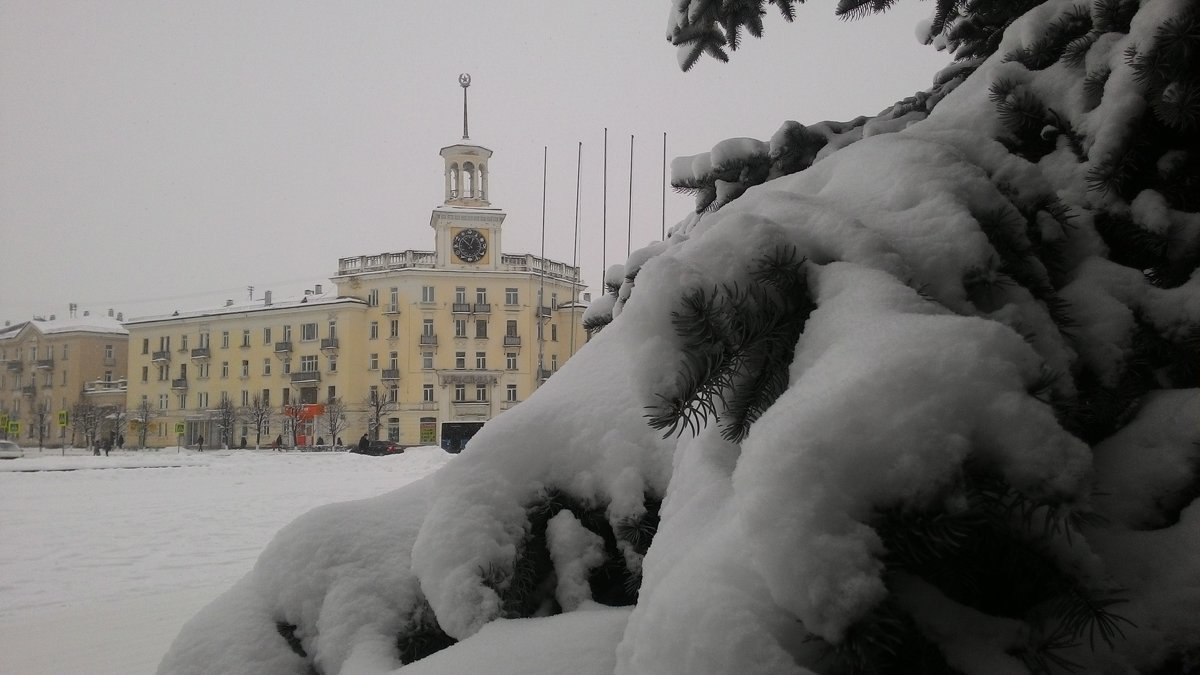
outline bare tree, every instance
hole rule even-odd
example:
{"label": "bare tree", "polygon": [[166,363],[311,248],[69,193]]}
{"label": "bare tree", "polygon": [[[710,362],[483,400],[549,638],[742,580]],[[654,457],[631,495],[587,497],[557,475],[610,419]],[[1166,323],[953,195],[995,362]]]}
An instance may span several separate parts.
{"label": "bare tree", "polygon": [[93,449],[94,454],[99,455],[99,450],[96,445],[96,441],[100,428],[102,411],[95,404],[85,400],[81,400],[73,406],[70,421],[74,432],[82,436],[86,447]]}
{"label": "bare tree", "polygon": [[128,428],[129,414],[123,405],[114,405],[106,408],[106,413],[105,418],[108,423],[110,436],[114,446],[122,444],[124,436]]}
{"label": "bare tree", "polygon": [[214,410],[216,427],[219,434],[221,446],[227,450],[231,446],[231,441],[235,426],[239,420],[238,412],[232,401],[227,394],[223,393],[220,401]]}
{"label": "bare tree", "polygon": [[146,445],[149,423],[156,413],[148,400],[142,399],[134,410],[130,421],[136,423],[138,435],[138,445],[139,449],[144,449]]}
{"label": "bare tree", "polygon": [[387,394],[381,395],[378,389],[372,388],[363,402],[366,413],[368,433],[372,440],[379,440],[380,430],[386,417],[390,413],[399,409],[399,402]]}
{"label": "bare tree", "polygon": [[251,400],[250,405],[243,408],[241,412],[242,418],[255,429],[255,450],[261,446],[261,437],[269,428],[270,422],[274,415],[274,409],[264,401],[260,394],[255,394]]}
{"label": "bare tree", "polygon": [[347,409],[342,399],[332,397],[326,403],[321,418],[321,426],[329,433],[329,445],[335,445],[342,431],[346,430],[347,424]]}
{"label": "bare tree", "polygon": [[43,448],[47,430],[51,418],[49,402],[42,401],[37,403],[32,413],[32,419],[37,428],[38,445],[39,449]]}

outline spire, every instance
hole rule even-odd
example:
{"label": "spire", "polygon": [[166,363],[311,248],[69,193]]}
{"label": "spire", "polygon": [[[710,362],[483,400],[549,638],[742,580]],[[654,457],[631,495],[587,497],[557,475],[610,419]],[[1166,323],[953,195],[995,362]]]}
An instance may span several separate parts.
{"label": "spire", "polygon": [[463,73],[459,75],[459,84],[463,89],[464,95],[463,118],[463,140],[469,140],[468,127],[467,89],[470,85],[472,79],[468,73]]}

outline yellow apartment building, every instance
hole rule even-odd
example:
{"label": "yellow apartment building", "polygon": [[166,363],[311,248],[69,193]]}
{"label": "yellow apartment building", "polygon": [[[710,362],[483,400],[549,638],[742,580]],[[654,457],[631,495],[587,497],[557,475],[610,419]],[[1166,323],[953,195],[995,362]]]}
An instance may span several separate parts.
{"label": "yellow apartment building", "polygon": [[[468,141],[465,122],[462,142],[442,148],[445,199],[430,214],[434,248],[340,258],[333,278],[336,293],[326,293],[319,287],[303,298],[273,303],[269,297],[251,304],[128,321],[131,350],[127,406],[132,411],[144,402],[158,415],[151,424],[151,445],[195,444],[202,435],[210,447],[219,436],[215,407],[226,396],[240,409],[250,404],[256,393],[293,420],[297,412],[283,406],[306,405],[296,422],[303,427],[296,441],[310,444],[323,430],[308,418],[335,397],[349,409],[343,441],[353,443],[363,434],[408,445],[435,444],[456,453],[484,422],[523,401],[586,343],[579,268],[531,254],[503,253],[502,236],[506,213],[490,204],[488,191],[491,150]],[[243,423],[233,437],[234,444],[253,429]],[[282,430],[276,420],[268,436],[272,441]]]}
{"label": "yellow apartment building", "polygon": [[138,410],[148,408],[147,445],[154,448],[179,444],[221,447],[222,439],[221,401],[228,400],[239,414],[227,437],[231,446],[240,446],[244,437],[251,448],[258,439],[254,424],[244,417],[257,399],[276,411],[261,437],[264,445],[285,434],[288,444],[312,445],[320,434],[320,423],[302,415],[294,438],[285,423],[296,408],[344,398],[352,404],[354,395],[363,388],[362,354],[365,302],[352,298],[337,297],[318,285],[300,297],[275,300],[269,290],[261,298],[238,304],[230,300],[220,307],[131,319],[125,323],[131,344],[126,404],[134,428],[138,423]]}
{"label": "yellow apartment building", "polygon": [[124,406],[128,335],[120,321],[123,317],[110,310],[105,314],[79,313],[73,305],[68,316],[61,319],[55,315],[6,326],[0,329],[0,410],[0,434],[23,445],[36,444],[39,439],[51,447],[72,442],[73,427],[60,424],[59,412],[70,412],[78,403],[89,402],[105,408],[107,414],[117,413]]}

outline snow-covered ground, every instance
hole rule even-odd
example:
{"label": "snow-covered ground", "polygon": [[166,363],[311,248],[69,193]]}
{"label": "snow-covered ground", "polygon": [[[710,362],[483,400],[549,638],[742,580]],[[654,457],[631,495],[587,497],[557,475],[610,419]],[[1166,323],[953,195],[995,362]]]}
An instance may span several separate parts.
{"label": "snow-covered ground", "polygon": [[411,449],[397,457],[367,457],[343,453],[275,453],[267,451],[114,453],[112,457],[60,456],[60,451],[28,452],[25,458],[0,462],[0,673],[152,673],[184,622],[250,570],[260,552],[281,527],[315,506],[378,495],[427,475],[442,465],[449,456],[436,447]]}

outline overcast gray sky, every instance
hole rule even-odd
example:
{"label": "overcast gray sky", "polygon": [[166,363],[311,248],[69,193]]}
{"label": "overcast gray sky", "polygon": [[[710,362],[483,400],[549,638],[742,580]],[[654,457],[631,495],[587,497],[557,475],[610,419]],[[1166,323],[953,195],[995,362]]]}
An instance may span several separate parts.
{"label": "overcast gray sky", "polygon": [[[931,3],[906,0],[885,15],[847,23],[833,17],[833,1],[810,0],[789,25],[770,7],[764,40],[747,39],[728,65],[705,58],[688,74],[679,70],[674,49],[665,40],[669,0],[508,0],[307,2],[287,0],[111,1],[0,0],[0,231],[3,243],[0,320],[24,320],[35,314],[65,313],[69,301],[97,311],[113,307],[131,316],[204,306],[268,289],[287,295],[336,272],[337,257],[433,247],[429,210],[442,201],[441,147],[458,142],[462,132],[460,72],[470,72],[470,138],[492,149],[490,192],[493,205],[506,210],[505,252],[539,253],[543,147],[548,145],[547,256],[571,262],[577,143],[583,141],[580,261],[587,283],[599,286],[601,254],[603,128],[608,127],[608,264],[625,259],[631,135],[635,135],[632,242],[635,249],[661,235],[663,132],[669,158],[703,152],[725,137],[748,136],[767,140],[785,119],[813,122],[872,114],[927,85],[949,57],[917,43],[914,26],[933,9]],[[667,227],[688,213],[691,198],[667,195]]]}

